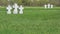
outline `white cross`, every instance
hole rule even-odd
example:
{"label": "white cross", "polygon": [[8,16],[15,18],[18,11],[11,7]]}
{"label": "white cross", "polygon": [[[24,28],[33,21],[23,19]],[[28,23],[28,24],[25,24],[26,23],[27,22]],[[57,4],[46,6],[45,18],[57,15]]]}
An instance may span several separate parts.
{"label": "white cross", "polygon": [[14,9],[13,14],[18,14],[18,5],[15,3],[13,6]]}
{"label": "white cross", "polygon": [[52,5],[48,4],[48,8],[50,8],[50,6]]}
{"label": "white cross", "polygon": [[53,8],[53,5],[51,5],[51,8]]}
{"label": "white cross", "polygon": [[44,7],[47,8],[47,5],[45,3]]}
{"label": "white cross", "polygon": [[23,14],[23,9],[25,8],[21,6],[23,5],[21,5],[20,4],[19,11],[20,9],[19,14]]}
{"label": "white cross", "polygon": [[11,10],[12,8],[9,4],[8,7],[5,9],[9,10],[7,12],[7,14],[11,14]]}

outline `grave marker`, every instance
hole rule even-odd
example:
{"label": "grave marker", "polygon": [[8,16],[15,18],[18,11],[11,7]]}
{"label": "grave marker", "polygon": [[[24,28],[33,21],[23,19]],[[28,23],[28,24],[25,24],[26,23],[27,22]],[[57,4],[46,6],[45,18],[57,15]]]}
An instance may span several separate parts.
{"label": "grave marker", "polygon": [[53,5],[51,5],[51,8],[53,8]]}
{"label": "grave marker", "polygon": [[18,14],[18,5],[15,3],[13,6],[14,9],[13,14]]}
{"label": "grave marker", "polygon": [[9,4],[8,7],[5,9],[9,10],[7,12],[7,14],[11,14],[11,10],[12,8]]}
{"label": "grave marker", "polygon": [[25,8],[21,6],[23,5],[21,5],[20,4],[19,11],[20,9],[19,14],[23,14],[23,9]]}
{"label": "grave marker", "polygon": [[52,5],[48,4],[48,8],[52,7],[50,6]]}
{"label": "grave marker", "polygon": [[47,8],[47,5],[45,3],[44,7]]}

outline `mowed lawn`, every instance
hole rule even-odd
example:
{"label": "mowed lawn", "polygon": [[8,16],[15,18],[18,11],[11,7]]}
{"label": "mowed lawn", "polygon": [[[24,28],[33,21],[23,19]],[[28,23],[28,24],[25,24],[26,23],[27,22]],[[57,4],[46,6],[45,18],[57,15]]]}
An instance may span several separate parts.
{"label": "mowed lawn", "polygon": [[6,9],[4,8],[0,8],[0,34],[60,34],[60,8],[46,9],[38,7],[39,8],[25,8],[24,10],[24,14],[20,15],[21,14],[13,14],[13,13],[9,15],[6,13]]}

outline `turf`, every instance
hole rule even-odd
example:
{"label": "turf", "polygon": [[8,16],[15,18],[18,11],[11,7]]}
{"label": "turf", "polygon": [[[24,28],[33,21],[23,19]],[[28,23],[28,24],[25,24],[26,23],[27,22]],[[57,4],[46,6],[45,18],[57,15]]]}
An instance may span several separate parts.
{"label": "turf", "polygon": [[24,14],[20,15],[21,14],[13,14],[13,13],[9,15],[6,13],[6,9],[4,8],[0,8],[0,34],[60,34],[60,9],[59,11],[60,8],[47,9],[41,8],[25,8],[24,10]]}

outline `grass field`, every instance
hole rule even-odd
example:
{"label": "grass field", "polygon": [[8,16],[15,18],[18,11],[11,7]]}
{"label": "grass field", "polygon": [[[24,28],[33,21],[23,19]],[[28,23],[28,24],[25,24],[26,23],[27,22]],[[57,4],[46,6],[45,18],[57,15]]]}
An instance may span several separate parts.
{"label": "grass field", "polygon": [[6,9],[4,8],[0,8],[0,34],[60,34],[60,8],[47,9],[41,8],[25,8],[24,10],[24,14],[22,15],[18,14],[14,15],[16,14],[9,14],[11,15],[6,14]]}

